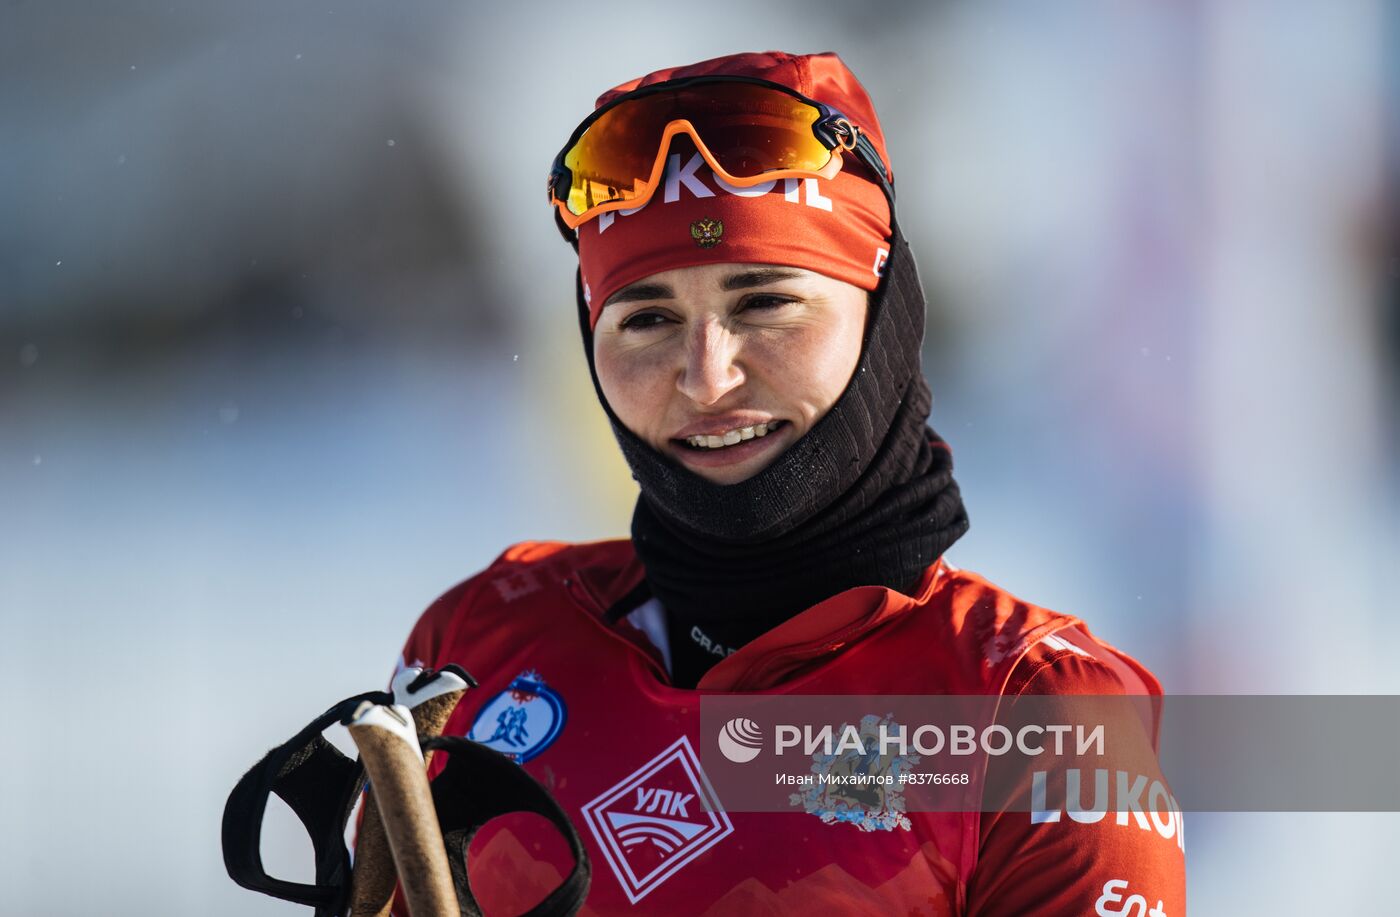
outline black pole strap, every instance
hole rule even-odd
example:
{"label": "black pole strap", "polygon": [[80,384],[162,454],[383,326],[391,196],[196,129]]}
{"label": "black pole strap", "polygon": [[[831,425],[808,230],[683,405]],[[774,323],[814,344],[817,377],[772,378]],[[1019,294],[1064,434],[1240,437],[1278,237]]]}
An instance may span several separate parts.
{"label": "black pole strap", "polygon": [[[362,765],[343,754],[323,737],[322,731],[351,714],[364,701],[392,705],[393,696],[378,690],[351,697],[330,708],[291,739],[270,751],[240,779],[227,800],[222,823],[222,842],[225,865],[230,877],[240,886],[315,909],[316,917],[343,917],[350,902],[351,859],[344,840],[345,826],[366,780]],[[583,906],[591,883],[591,865],[581,838],[560,804],[531,775],[510,758],[462,736],[423,737],[422,748],[448,755],[445,767],[431,785],[462,917],[483,917],[468,879],[468,847],[475,834],[493,818],[515,812],[533,812],[546,818],[566,840],[576,864],[556,890],[520,917],[571,917]],[[306,828],[315,849],[315,884],[297,883],[268,876],[260,856],[261,830],[269,798],[274,793],[286,802]]]}
{"label": "black pole strap", "polygon": [[[378,690],[349,698],[331,707],[291,739],[272,750],[240,779],[227,800],[222,823],[222,843],[225,866],[231,878],[242,887],[315,908],[316,917],[339,917],[348,905],[351,860],[344,841],[344,828],[365,780],[362,765],[344,755],[320,734],[366,700],[388,705],[393,702],[391,695]],[[265,872],[260,853],[262,825],[269,797],[273,793],[285,801],[305,827],[314,845],[316,884],[297,883],[271,877]]]}
{"label": "black pole strap", "polygon": [[581,908],[589,891],[592,867],[580,836],[560,804],[529,773],[507,756],[462,737],[445,736],[427,739],[422,747],[450,755],[444,769],[432,782],[433,797],[448,854],[459,901],[461,917],[482,917],[468,878],[468,846],[479,830],[495,817],[516,812],[531,812],[545,817],[567,841],[576,864],[561,884],[549,896],[519,917],[570,917]]}

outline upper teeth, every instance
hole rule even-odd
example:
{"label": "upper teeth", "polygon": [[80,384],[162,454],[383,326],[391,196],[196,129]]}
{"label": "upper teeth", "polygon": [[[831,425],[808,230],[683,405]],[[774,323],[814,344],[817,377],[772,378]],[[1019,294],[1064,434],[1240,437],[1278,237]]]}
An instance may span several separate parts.
{"label": "upper teeth", "polygon": [[718,435],[696,435],[687,437],[687,442],[692,446],[700,448],[719,448],[735,444],[741,441],[764,436],[777,427],[780,421],[774,421],[751,426],[733,429]]}

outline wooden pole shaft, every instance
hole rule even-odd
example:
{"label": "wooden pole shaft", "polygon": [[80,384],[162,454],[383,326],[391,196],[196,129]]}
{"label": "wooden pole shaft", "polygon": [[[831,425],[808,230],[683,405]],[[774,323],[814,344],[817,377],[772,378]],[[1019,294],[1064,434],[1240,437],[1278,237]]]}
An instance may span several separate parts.
{"label": "wooden pole shaft", "polygon": [[407,904],[414,917],[459,917],[459,910],[449,866],[412,717],[407,707],[387,707],[365,702],[348,727],[374,789],[378,811]]}

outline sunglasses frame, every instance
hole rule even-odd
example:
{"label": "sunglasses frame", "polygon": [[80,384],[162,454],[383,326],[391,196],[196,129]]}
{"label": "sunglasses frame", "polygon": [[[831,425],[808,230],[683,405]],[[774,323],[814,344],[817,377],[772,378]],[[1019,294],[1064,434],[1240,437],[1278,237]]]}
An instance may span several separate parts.
{"label": "sunglasses frame", "polygon": [[[672,138],[681,133],[689,135],[701,156],[717,176],[735,187],[751,187],[781,178],[815,177],[831,179],[841,170],[843,153],[852,152],[875,173],[893,207],[894,191],[884,164],[870,139],[839,110],[805,96],[784,85],[759,78],[736,76],[699,76],[665,81],[642,87],[625,94],[594,111],[578,125],[555,158],[548,178],[548,196],[556,211],[556,222],[567,240],[574,242],[578,226],[606,212],[640,208],[650,201],[661,178]],[[568,209],[567,199],[572,183],[572,171],[565,164],[565,157],[588,129],[607,112],[620,105],[649,95],[717,83],[746,83],[775,89],[817,109],[819,116],[812,126],[814,136],[833,153],[830,160],[821,170],[774,169],[751,177],[732,176],[718,163],[689,119],[674,119],[665,127],[647,183],[649,190],[642,198],[606,202],[591,207],[579,216]]]}

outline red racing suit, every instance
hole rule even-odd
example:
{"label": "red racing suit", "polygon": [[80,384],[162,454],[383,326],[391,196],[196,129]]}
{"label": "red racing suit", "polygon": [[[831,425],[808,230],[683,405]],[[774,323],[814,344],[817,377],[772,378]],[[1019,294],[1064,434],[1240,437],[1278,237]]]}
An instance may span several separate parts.
{"label": "red racing suit", "polygon": [[[593,864],[592,886],[581,914],[692,915],[804,914],[955,915],[1113,915],[1179,917],[1185,913],[1184,846],[1180,818],[1147,819],[1140,811],[1109,813],[1095,821],[1018,811],[908,813],[909,825],[880,831],[824,821],[809,813],[711,813],[673,806],[654,817],[631,813],[663,788],[701,792],[698,698],[704,693],[956,695],[1107,694],[1161,696],[1158,681],[1138,662],[1093,637],[1080,620],[1023,602],[980,577],[941,560],[930,566],[912,597],[883,587],[857,587],[821,602],[720,660],[692,691],[671,687],[662,653],[631,616],[610,622],[605,612],[641,582],[644,573],[628,540],[582,544],[524,543],[509,548],[489,568],[446,593],[421,616],[403,650],[403,664],[462,665],[481,682],[460,704],[446,730],[509,752],[558,799],[583,837]],[[480,832],[470,849],[469,872],[474,891],[486,914],[521,914],[557,885],[571,868],[567,847],[542,818],[522,814],[497,819]],[[1142,738],[1146,759],[1155,767],[1156,723]]]}

